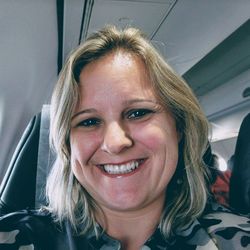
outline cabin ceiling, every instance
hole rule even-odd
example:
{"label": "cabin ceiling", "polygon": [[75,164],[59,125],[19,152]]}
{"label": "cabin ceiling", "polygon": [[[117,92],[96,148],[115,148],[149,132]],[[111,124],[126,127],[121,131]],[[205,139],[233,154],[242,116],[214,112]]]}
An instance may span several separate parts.
{"label": "cabin ceiling", "polygon": [[[182,75],[190,69],[198,62],[245,22],[250,18],[250,1],[241,0],[237,1],[231,0],[211,0],[207,1],[185,0],[129,0],[125,1],[121,0],[94,0],[87,1],[73,0],[65,0],[64,36],[63,41],[63,57],[65,58],[69,51],[78,44],[79,40],[83,41],[88,34],[103,27],[106,24],[114,24],[123,27],[127,25],[135,26],[143,30],[164,55],[175,70]],[[82,21],[82,16],[83,10],[85,14]]]}

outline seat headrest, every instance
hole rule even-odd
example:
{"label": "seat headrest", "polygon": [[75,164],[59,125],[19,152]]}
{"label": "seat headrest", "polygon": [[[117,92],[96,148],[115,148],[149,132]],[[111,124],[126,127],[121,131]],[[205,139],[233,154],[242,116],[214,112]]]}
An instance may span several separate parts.
{"label": "seat headrest", "polygon": [[19,142],[0,187],[0,214],[2,214],[14,211],[28,208],[32,209],[37,208],[46,203],[45,194],[45,186],[47,177],[55,158],[55,155],[52,151],[49,144],[49,128],[50,120],[49,113],[50,105],[44,105],[41,112],[34,117],[28,125]]}

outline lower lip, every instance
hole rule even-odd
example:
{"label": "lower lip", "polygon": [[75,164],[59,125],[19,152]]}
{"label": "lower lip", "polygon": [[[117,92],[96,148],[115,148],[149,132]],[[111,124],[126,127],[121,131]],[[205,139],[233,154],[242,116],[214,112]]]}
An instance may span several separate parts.
{"label": "lower lip", "polygon": [[136,169],[128,173],[122,174],[110,174],[106,172],[103,168],[104,167],[98,167],[102,173],[103,174],[106,176],[110,177],[111,178],[119,178],[128,177],[133,175],[140,171],[143,166],[145,165],[146,159],[144,159],[139,165]]}

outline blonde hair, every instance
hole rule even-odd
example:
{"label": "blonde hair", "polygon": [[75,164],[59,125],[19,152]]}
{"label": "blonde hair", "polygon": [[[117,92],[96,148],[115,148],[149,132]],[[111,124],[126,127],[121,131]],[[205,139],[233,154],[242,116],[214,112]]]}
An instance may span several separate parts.
{"label": "blonde hair", "polygon": [[70,161],[70,147],[69,138],[71,117],[79,99],[78,92],[78,85],[80,72],[86,65],[110,53],[119,50],[138,56],[145,64],[154,90],[160,101],[166,108],[170,109],[176,121],[178,131],[182,134],[182,138],[179,147],[179,159],[176,173],[167,187],[166,205],[162,214],[160,226],[163,234],[167,237],[174,231],[186,226],[201,214],[205,207],[207,200],[207,191],[205,179],[206,172],[202,158],[208,143],[208,124],[197,100],[190,88],[181,77],[176,74],[142,33],[137,29],[131,27],[120,30],[113,26],[108,26],[93,34],[82,44],[71,53],[62,70],[52,96],[51,109],[51,142],[57,154],[57,158],[48,179],[47,184],[48,209],[54,214],[61,223],[65,219],[69,220],[76,232],[81,234],[94,227],[95,223],[95,210],[99,207],[74,176],[71,170]]}

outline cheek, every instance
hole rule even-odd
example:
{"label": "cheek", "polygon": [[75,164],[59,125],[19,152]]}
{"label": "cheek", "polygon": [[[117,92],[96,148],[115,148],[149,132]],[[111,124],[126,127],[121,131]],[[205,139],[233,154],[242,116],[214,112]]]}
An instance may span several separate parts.
{"label": "cheek", "polygon": [[[178,158],[178,136],[176,131],[174,127],[164,128],[161,126],[149,126],[141,130],[136,131],[137,133],[133,135],[136,137],[138,142],[150,152],[152,153],[154,162],[156,163],[160,172],[164,171],[167,175],[161,176],[169,179],[171,174],[173,174],[177,166]],[[167,167],[167,171],[162,170]],[[157,175],[158,173],[157,171],[153,174]]]}
{"label": "cheek", "polygon": [[73,131],[70,136],[71,156],[71,165],[72,171],[75,176],[85,189],[88,182],[89,176],[91,173],[89,170],[93,169],[89,167],[91,164],[90,162],[91,158],[96,151],[98,146],[98,142],[97,137],[93,136],[87,136],[79,131]]}
{"label": "cheek", "polygon": [[80,165],[87,165],[91,157],[95,152],[97,150],[99,141],[98,141],[96,136],[93,135],[87,136],[77,131],[73,131],[75,132],[71,132],[70,139],[71,154],[71,158],[72,164],[76,161],[78,161]]}
{"label": "cheek", "polygon": [[135,129],[133,132],[133,138],[135,138],[138,142],[142,143],[149,148],[153,150],[155,149],[156,150],[168,148],[173,148],[173,150],[175,150],[177,145],[178,145],[178,140],[176,131],[172,129],[171,130],[165,129],[160,126],[147,126],[142,129]]}

